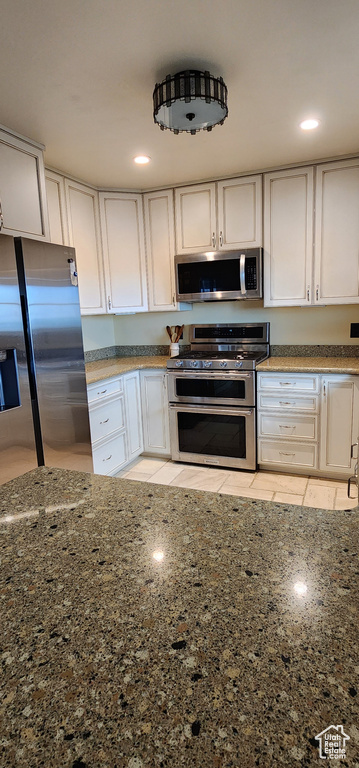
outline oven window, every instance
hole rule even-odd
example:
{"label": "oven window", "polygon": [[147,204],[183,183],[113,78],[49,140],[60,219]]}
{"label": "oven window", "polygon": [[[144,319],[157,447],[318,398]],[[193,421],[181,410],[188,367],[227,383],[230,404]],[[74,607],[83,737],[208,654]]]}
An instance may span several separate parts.
{"label": "oven window", "polygon": [[233,398],[241,400],[245,399],[246,395],[245,388],[245,381],[229,379],[228,380],[211,378],[205,379],[193,378],[176,378],[176,396],[211,398],[212,400],[215,398]]}
{"label": "oven window", "polygon": [[179,451],[207,455],[229,457],[246,459],[246,417],[238,415],[214,414],[177,412]]}

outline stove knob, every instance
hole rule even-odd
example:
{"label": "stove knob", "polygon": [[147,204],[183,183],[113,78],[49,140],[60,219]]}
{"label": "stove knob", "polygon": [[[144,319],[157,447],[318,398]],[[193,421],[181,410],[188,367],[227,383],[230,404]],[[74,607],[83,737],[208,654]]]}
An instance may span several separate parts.
{"label": "stove knob", "polygon": [[227,361],[220,361],[220,367],[222,368],[226,368],[227,366]]}
{"label": "stove knob", "polygon": [[177,360],[175,363],[176,368],[183,367],[183,361],[181,360]]}
{"label": "stove knob", "polygon": [[192,360],[191,363],[191,367],[196,368],[199,366],[199,361],[197,360]]}
{"label": "stove knob", "polygon": [[235,362],[235,368],[242,368],[243,366],[243,361],[237,362],[239,361]]}
{"label": "stove knob", "polygon": [[211,368],[212,366],[212,361],[204,361],[203,365],[205,369],[206,368]]}

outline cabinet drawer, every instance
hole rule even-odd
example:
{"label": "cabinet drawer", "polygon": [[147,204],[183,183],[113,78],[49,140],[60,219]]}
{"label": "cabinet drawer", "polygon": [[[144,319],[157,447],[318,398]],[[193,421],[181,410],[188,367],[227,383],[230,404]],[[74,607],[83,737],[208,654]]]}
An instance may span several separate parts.
{"label": "cabinet drawer", "polygon": [[124,399],[122,395],[114,400],[103,403],[99,406],[91,408],[89,412],[92,442],[94,443],[117,430],[123,429],[125,425],[124,412]]}
{"label": "cabinet drawer", "polygon": [[313,397],[302,395],[296,396],[286,393],[282,395],[278,394],[264,394],[259,391],[258,398],[258,407],[262,409],[266,409],[286,411],[287,410],[313,412],[318,412],[318,397],[314,396]]}
{"label": "cabinet drawer", "polygon": [[307,468],[316,468],[317,464],[317,445],[314,443],[303,443],[287,441],[272,441],[260,440],[258,446],[258,460],[259,464],[264,463],[278,466],[295,466]]}
{"label": "cabinet drawer", "polygon": [[317,440],[317,416],[308,416],[286,415],[259,413],[258,418],[258,437],[277,437],[289,439],[297,438],[296,439]]}
{"label": "cabinet drawer", "polygon": [[94,472],[97,474],[108,475],[125,464],[127,459],[126,442],[126,438],[125,433],[122,433],[93,450],[93,454]]}
{"label": "cabinet drawer", "polygon": [[265,374],[257,373],[257,388],[262,391],[275,390],[287,391],[291,392],[295,391],[310,392],[319,392],[319,377],[314,375],[282,374]]}
{"label": "cabinet drawer", "polygon": [[114,394],[123,392],[123,383],[122,378],[112,381],[103,380],[92,385],[88,386],[88,402],[90,403],[102,398],[110,396]]}

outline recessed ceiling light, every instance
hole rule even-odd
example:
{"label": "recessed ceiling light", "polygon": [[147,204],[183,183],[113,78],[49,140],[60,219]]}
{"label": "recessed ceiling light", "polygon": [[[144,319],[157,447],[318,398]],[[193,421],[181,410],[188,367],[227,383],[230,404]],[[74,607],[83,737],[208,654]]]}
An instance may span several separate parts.
{"label": "recessed ceiling light", "polygon": [[319,120],[315,119],[306,119],[300,123],[300,126],[302,130],[311,130],[317,128],[319,125]]}
{"label": "recessed ceiling light", "polygon": [[141,155],[134,157],[134,161],[136,164],[143,165],[149,163],[151,158],[148,156]]}

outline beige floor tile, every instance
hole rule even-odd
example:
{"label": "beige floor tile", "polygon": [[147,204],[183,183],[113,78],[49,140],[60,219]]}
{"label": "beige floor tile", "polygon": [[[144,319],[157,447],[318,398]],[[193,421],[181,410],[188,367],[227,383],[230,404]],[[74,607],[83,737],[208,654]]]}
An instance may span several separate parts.
{"label": "beige floor tile", "polygon": [[154,457],[139,457],[139,460],[136,465],[136,471],[149,475],[152,475],[159,470],[159,469],[167,464],[168,460]]}
{"label": "beige floor tile", "polygon": [[334,504],[336,489],[325,486],[311,486],[305,493],[303,502],[303,506],[312,507],[316,507],[326,509],[334,509]]}
{"label": "beige floor tile", "polygon": [[134,480],[138,481],[149,482],[150,480],[151,475],[150,477],[149,475],[135,470],[131,470],[125,474],[119,479]]}
{"label": "beige floor tile", "polygon": [[248,472],[239,470],[235,471],[230,470],[227,474],[228,474],[228,480],[225,481],[234,486],[243,487],[250,487],[252,484],[255,477],[257,473],[253,472]]}
{"label": "beige floor tile", "polygon": [[340,480],[315,477],[309,477],[308,487],[313,486],[324,486],[338,488],[346,488],[347,484],[344,480]]}
{"label": "beige floor tile", "polygon": [[263,489],[257,489],[241,487],[237,485],[232,485],[229,483],[225,482],[220,489],[220,493],[233,495],[234,496],[246,498],[252,498],[262,500],[272,500],[274,495],[272,491],[267,490]]}
{"label": "beige floor tile", "polygon": [[274,495],[273,501],[276,502],[292,504],[301,506],[303,502],[303,496],[298,494],[294,494],[281,492],[276,492]]}
{"label": "beige floor tile", "polygon": [[183,470],[183,464],[177,464],[170,462],[168,462],[152,475],[150,477],[151,482],[155,482],[160,484],[169,485]]}
{"label": "beige floor tile", "polygon": [[308,480],[306,476],[301,476],[286,474],[271,472],[258,472],[252,484],[252,488],[271,490],[275,492],[294,493],[302,496],[305,492]]}
{"label": "beige floor tile", "polygon": [[[352,499],[347,497],[347,486],[344,488],[338,488],[336,494],[335,500],[334,509],[338,510],[343,509],[355,509],[358,504],[358,497]],[[351,492],[354,497],[354,488],[353,486]]]}
{"label": "beige floor tile", "polygon": [[223,476],[223,472],[207,468],[207,467],[203,470],[197,468],[193,469],[185,469],[169,484],[174,486],[216,492],[220,489],[226,478]]}

